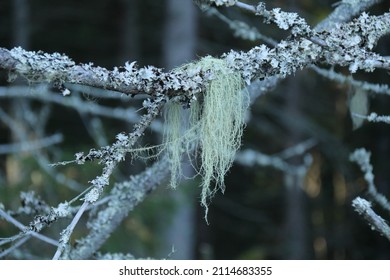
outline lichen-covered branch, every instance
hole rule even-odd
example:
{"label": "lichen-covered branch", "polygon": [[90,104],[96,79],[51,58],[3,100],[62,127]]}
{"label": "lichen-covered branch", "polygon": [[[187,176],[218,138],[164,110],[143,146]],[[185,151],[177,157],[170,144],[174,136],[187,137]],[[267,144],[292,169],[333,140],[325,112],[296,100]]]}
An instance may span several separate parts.
{"label": "lichen-covered branch", "polygon": [[[247,52],[240,52],[232,51],[222,56],[233,71],[239,71],[247,83],[257,79],[263,79],[271,76],[278,75],[283,77],[312,64],[324,63],[349,67],[351,72],[355,72],[359,69],[372,71],[376,68],[390,69],[390,61],[371,51],[379,39],[390,31],[390,14],[388,13],[378,16],[369,16],[364,13],[352,22],[347,24],[339,25],[333,30],[315,33],[295,15],[274,12],[272,17],[281,28],[293,28],[295,37],[281,42],[274,48],[269,48],[263,45],[255,47]],[[162,69],[151,66],[137,68],[135,62],[127,64],[123,67],[117,67],[110,71],[101,67],[95,67],[91,64],[82,64],[78,65],[68,57],[57,53],[51,54],[40,52],[29,52],[17,47],[11,50],[0,49],[0,67],[16,74],[22,75],[32,82],[52,82],[60,85],[66,82],[94,86],[118,91],[129,94],[144,92],[153,96],[171,96],[180,95],[186,103],[192,101],[196,94],[203,91],[207,85],[214,77],[212,71],[205,71],[200,68],[193,68],[181,67],[165,73]]]}
{"label": "lichen-covered branch", "polygon": [[283,30],[287,30],[291,29],[292,35],[298,35],[306,37],[310,37],[312,34],[311,28],[309,26],[303,18],[299,17],[297,13],[284,12],[279,8],[275,8],[271,10],[267,10],[264,3],[259,3],[256,8],[256,15],[261,16],[264,18],[265,23],[269,23],[274,22],[279,28]]}
{"label": "lichen-covered branch", "polygon": [[367,222],[371,227],[372,230],[375,230],[379,232],[379,233],[390,241],[390,228],[384,219],[382,218],[373,211],[371,207],[371,203],[363,198],[357,197],[352,202],[352,206],[354,207],[355,211],[359,213]]}
{"label": "lichen-covered branch", "polygon": [[73,233],[75,227],[79,221],[81,217],[86,210],[89,205],[89,202],[85,201],[84,202],[81,206],[69,225],[61,232],[61,238],[58,240],[60,241],[56,251],[53,257],[53,260],[58,260],[63,252],[67,247],[72,233]]}
{"label": "lichen-covered branch", "polygon": [[[338,23],[348,22],[355,16],[365,11],[374,5],[378,3],[382,2],[382,0],[344,0],[337,3],[337,6],[334,11],[318,24],[315,26],[314,30],[318,32],[335,28]],[[256,6],[251,5],[237,1],[235,5],[240,8],[258,15],[262,15],[264,14],[260,11],[264,11],[265,5],[262,1]],[[280,9],[274,9],[275,14],[280,14]],[[270,16],[271,14],[267,12],[267,16]]]}
{"label": "lichen-covered branch", "polygon": [[86,259],[91,258],[94,253],[100,248],[131,210],[145,198],[144,197],[164,181],[171,171],[166,167],[168,163],[166,158],[162,158],[144,171],[136,176],[132,176],[128,182],[116,183],[110,193],[112,197],[107,207],[98,213],[96,217],[88,223],[88,228],[90,229],[90,233],[84,238],[78,241],[76,247],[63,256],[63,258],[70,259]]}
{"label": "lichen-covered branch", "polygon": [[351,76],[346,76],[342,74],[335,72],[333,68],[328,70],[329,69],[324,69],[316,66],[312,66],[311,69],[315,71],[316,73],[320,75],[336,82],[340,84],[345,84],[350,85],[357,88],[360,88],[366,91],[378,94],[381,94],[390,95],[390,89],[388,85],[384,84],[374,84],[364,81],[360,81],[356,80]]}
{"label": "lichen-covered branch", "polygon": [[[63,96],[44,92],[53,96],[46,99],[51,102],[75,108],[80,112],[86,112],[92,108],[96,115],[121,119],[128,117],[126,110],[114,111],[96,104],[87,107],[73,96],[69,97],[73,84],[110,90],[131,96],[146,93],[150,98],[144,100],[143,106],[146,111],[130,133],[119,133],[112,145],[77,153],[73,163],[82,164],[88,161],[98,161],[102,166],[101,174],[90,181],[90,187],[70,202],[59,203],[57,207],[51,207],[45,203],[41,203],[32,195],[26,194],[28,203],[13,214],[26,213],[35,216],[29,227],[9,240],[18,242],[14,246],[19,246],[32,234],[39,236],[37,232],[61,218],[75,216],[70,224],[63,232],[55,258],[74,259],[91,258],[133,208],[138,204],[171,173],[175,177],[176,167],[181,164],[182,146],[191,147],[198,143],[202,162],[199,174],[205,178],[202,184],[202,203],[207,207],[206,197],[214,194],[214,190],[208,186],[212,183],[223,185],[224,176],[231,165],[237,150],[240,146],[244,121],[243,116],[248,103],[246,99],[242,99],[244,83],[263,92],[275,86],[280,79],[293,74],[298,70],[320,64],[346,66],[351,73],[361,70],[372,71],[377,68],[390,69],[390,57],[384,57],[373,51],[379,39],[390,32],[390,12],[375,17],[364,13],[349,23],[343,23],[378,1],[361,1],[343,0],[331,16],[313,29],[298,14],[284,12],[279,9],[266,10],[264,3],[253,6],[234,0],[196,0],[201,6],[234,6],[251,12],[284,30],[290,30],[291,35],[279,43],[260,36],[253,28],[221,17],[241,38],[256,39],[265,38],[270,46],[259,45],[246,52],[231,51],[216,59],[207,57],[169,71],[152,66],[138,67],[135,62],[128,62],[111,70],[88,63],[80,64],[63,54],[28,51],[19,47],[11,49],[0,48],[0,67],[8,72],[10,82],[17,76],[25,77],[29,83],[50,83],[62,90]],[[97,213],[88,224],[89,234],[80,240],[74,248],[68,246],[73,230],[84,211],[99,204],[98,199],[109,184],[112,173],[159,114],[166,101],[180,109],[193,106],[196,101],[199,110],[194,129],[198,138],[190,138],[183,146],[180,129],[181,115],[177,114],[173,122],[177,128],[162,146],[169,145],[173,152],[168,153],[151,167],[128,181],[114,184],[109,197],[104,197],[109,203],[98,209]],[[289,156],[298,154],[314,143],[310,143],[276,156],[269,156],[248,150],[238,155],[238,159],[246,163],[272,166],[288,174],[303,174],[311,161],[309,156],[304,158],[304,165],[296,167],[283,160]],[[369,194],[385,209],[390,210],[389,202],[375,190],[372,169],[367,154],[357,152],[351,158],[360,164],[369,185]],[[354,206],[362,215],[371,217],[370,224],[376,224],[380,220],[371,213],[367,204],[357,201]],[[36,144],[50,144],[49,138],[40,135]],[[84,201],[80,209],[70,205],[81,197]],[[4,96],[18,97],[19,93],[8,92]],[[237,94],[234,99],[228,99],[232,94]],[[374,120],[380,120],[375,116],[369,116]],[[1,88],[0,95],[5,91]]]}
{"label": "lichen-covered branch", "polygon": [[163,95],[172,96],[181,94],[183,99],[192,100],[194,94],[199,93],[205,85],[205,82],[212,79],[212,74],[203,72],[199,69],[188,71],[169,72],[165,73],[163,69],[150,66],[139,68],[136,66],[136,62],[126,63],[125,66],[117,67],[111,70],[91,64],[77,64],[67,56],[56,53],[50,54],[42,52],[27,51],[19,47],[8,50],[0,47],[0,67],[9,71],[10,78],[20,75],[24,77],[30,82],[45,82],[53,83],[63,90],[63,83],[79,84],[111,90],[126,94],[135,95],[141,93],[145,93],[157,98]]}
{"label": "lichen-covered branch", "polygon": [[[0,208],[0,218],[4,219],[14,225],[22,231],[24,231],[28,228],[25,226],[10,215]],[[58,242],[57,241],[36,232],[31,232],[30,230],[29,235],[30,235],[47,243],[52,245],[57,246],[58,244]]]}
{"label": "lichen-covered branch", "polygon": [[91,185],[89,190],[83,197],[84,202],[70,224],[61,234],[60,244],[53,258],[54,259],[59,259],[66,248],[71,235],[75,227],[82,215],[89,205],[96,202],[100,197],[105,187],[109,184],[109,180],[116,167],[119,162],[124,160],[126,154],[135,143],[152,121],[159,113],[163,103],[165,102],[164,98],[160,98],[143,105],[147,110],[147,114],[142,117],[140,122],[134,126],[133,132],[127,135],[122,133],[117,135],[117,141],[110,146],[104,147],[99,150],[91,150],[86,156],[82,153],[76,154],[76,161],[78,164],[82,164],[86,161],[99,159],[104,166],[101,175],[90,181]]}
{"label": "lichen-covered branch", "polygon": [[[362,12],[380,1],[374,0],[366,0],[364,1],[345,1],[339,2],[334,12],[313,28],[315,32],[333,29],[336,25],[347,21],[356,15]],[[230,19],[221,13],[215,8],[210,8],[206,11],[208,15],[214,15],[224,22],[228,24],[230,28],[234,31],[234,35],[239,38],[252,41],[261,40],[274,47],[278,45],[277,41],[262,34],[254,27],[248,25],[244,22]],[[387,85],[370,84],[366,82],[355,81],[352,77],[346,77],[331,70],[322,69],[314,65],[309,66],[319,74],[340,83],[346,83],[371,91],[385,94],[389,92]],[[281,78],[277,76],[273,76],[262,80],[257,80],[253,82],[249,88],[251,95],[251,101],[255,100],[258,95],[271,90],[280,82]],[[270,12],[266,10],[264,4],[260,3],[257,7],[264,16],[270,21],[275,21],[279,20],[281,12],[277,9]],[[256,6],[252,6],[241,2],[237,2],[236,6],[256,14]],[[326,45],[324,41],[313,37],[309,39],[314,43],[319,41],[322,46]],[[297,19],[297,14],[293,12],[289,19]],[[307,28],[304,21],[297,21]],[[283,26],[283,21],[278,24]],[[385,57],[386,61],[390,58]]]}
{"label": "lichen-covered branch", "polygon": [[373,112],[366,116],[358,114],[354,114],[354,116],[364,119],[365,119],[370,122],[381,122],[389,124],[390,122],[390,116],[386,115],[378,115],[377,113]]}
{"label": "lichen-covered branch", "polygon": [[337,6],[333,12],[329,15],[315,27],[315,31],[319,31],[330,30],[336,27],[337,23],[347,22],[351,20],[354,16],[359,14],[376,4],[382,2],[382,0],[344,0],[337,3]]}
{"label": "lichen-covered branch", "polygon": [[367,193],[372,201],[373,201],[379,205],[390,213],[390,204],[386,197],[379,193],[375,185],[374,180],[373,167],[370,162],[371,153],[364,148],[360,148],[355,150],[350,156],[350,160],[357,163],[364,174],[364,178],[368,185]]}
{"label": "lichen-covered branch", "polygon": [[370,16],[363,14],[352,22],[347,24],[340,25],[339,28],[333,30],[315,34],[316,38],[325,43],[324,47],[304,38],[282,41],[273,49],[269,48],[264,45],[256,47],[245,53],[232,51],[224,56],[229,66],[241,72],[244,80],[248,83],[256,79],[262,79],[275,75],[284,77],[291,74],[300,69],[316,63],[326,63],[330,65],[348,66],[350,70],[353,73],[360,69],[368,71],[372,71],[376,68],[381,68],[390,69],[390,61],[371,51],[378,39],[390,32],[390,12],[380,16]]}

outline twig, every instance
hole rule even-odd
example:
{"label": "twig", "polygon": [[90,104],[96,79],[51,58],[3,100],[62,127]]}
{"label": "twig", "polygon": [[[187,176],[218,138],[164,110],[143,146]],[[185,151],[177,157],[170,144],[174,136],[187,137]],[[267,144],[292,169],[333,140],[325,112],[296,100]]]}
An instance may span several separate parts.
{"label": "twig", "polygon": [[131,176],[131,180],[115,184],[110,193],[111,199],[107,207],[99,212],[95,219],[89,222],[91,230],[89,234],[78,242],[75,248],[71,249],[69,253],[63,257],[69,259],[87,259],[102,246],[111,234],[134,207],[144,200],[145,196],[148,194],[164,181],[170,172],[168,168],[166,168],[167,160],[165,157],[158,161],[141,173],[135,176]]}
{"label": "twig", "polygon": [[89,205],[89,202],[85,201],[84,202],[79,209],[72,221],[68,226],[61,234],[60,243],[58,247],[56,252],[53,257],[53,260],[58,260],[60,257],[62,253],[68,244],[68,242],[73,231],[78,222],[85,211]]}
{"label": "twig", "polygon": [[63,138],[62,134],[58,133],[57,134],[39,139],[35,139],[27,141],[16,143],[8,144],[4,144],[0,145],[0,155],[3,154],[17,153],[33,151],[40,149],[46,148],[48,147],[62,142]]}
{"label": "twig", "polygon": [[329,69],[324,69],[317,66],[311,66],[310,68],[320,75],[326,78],[337,82],[343,84],[349,84],[355,87],[361,88],[365,90],[379,94],[381,94],[390,95],[390,89],[388,85],[384,84],[373,84],[365,81],[361,81],[355,80],[352,76],[348,76],[335,72],[333,68]]}
{"label": "twig", "polygon": [[256,8],[252,5],[251,5],[237,1],[235,5],[239,8],[244,9],[242,10],[248,11],[254,13],[256,13]]}
{"label": "twig", "polygon": [[24,236],[24,237],[20,239],[13,245],[9,248],[1,252],[0,253],[0,258],[1,258],[7,255],[22,245],[31,238],[29,237],[31,236]]}
{"label": "twig", "polygon": [[[12,252],[14,250],[19,247],[31,238],[31,236],[41,240],[49,244],[56,246],[58,246],[59,243],[55,240],[52,239],[37,232],[29,231],[24,234],[22,233],[26,231],[26,230],[28,228],[1,209],[0,210],[0,216],[1,216],[7,221],[11,223],[17,227],[22,231],[21,233],[12,238],[10,238],[7,241],[12,242],[16,241],[16,243],[9,248],[5,250],[0,253],[0,258],[1,258]],[[1,243],[1,245],[5,244],[7,240],[7,239],[4,239]]]}
{"label": "twig", "polygon": [[77,96],[79,94],[74,94],[70,97],[65,98],[45,88],[39,87],[12,86],[10,87],[0,87],[0,98],[12,98],[35,99],[44,102],[48,102],[60,105],[64,107],[72,108],[81,113],[86,113],[104,117],[111,118],[134,123],[140,120],[138,116],[133,108],[111,108],[91,102],[86,102]]}
{"label": "twig", "polygon": [[362,198],[358,197],[352,201],[352,206],[354,207],[355,211],[359,213],[368,223],[371,227],[372,230],[375,230],[385,237],[390,241],[390,228],[383,218],[382,218],[378,215],[372,210],[370,202]]}
{"label": "twig", "polygon": [[287,148],[281,152],[273,156],[277,156],[283,159],[287,159],[298,155],[302,155],[308,150],[315,146],[318,142],[317,140],[313,139],[309,139],[307,140],[302,142],[298,144],[291,147]]}
{"label": "twig", "polygon": [[390,122],[390,116],[386,115],[378,115],[377,113],[373,112],[368,115],[367,116],[355,113],[352,114],[353,116],[364,119],[368,120],[370,122],[383,122],[389,124]]}
{"label": "twig", "polygon": [[262,153],[252,150],[248,149],[242,151],[237,154],[236,161],[243,165],[250,166],[258,165],[263,166],[269,166],[282,171],[289,174],[306,174],[308,166],[312,163],[312,159],[310,155],[306,155],[303,157],[304,161],[303,165],[295,166],[290,164],[285,161],[286,158],[297,155],[302,154],[308,149],[312,147],[316,142],[312,140],[308,140],[276,155],[266,155]]}

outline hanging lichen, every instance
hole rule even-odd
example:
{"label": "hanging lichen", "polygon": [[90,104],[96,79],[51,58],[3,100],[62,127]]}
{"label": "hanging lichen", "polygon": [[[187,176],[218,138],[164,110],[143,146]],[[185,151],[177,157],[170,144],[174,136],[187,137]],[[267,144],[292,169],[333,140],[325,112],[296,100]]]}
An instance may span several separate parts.
{"label": "hanging lichen", "polygon": [[164,146],[167,150],[167,154],[171,164],[170,171],[171,169],[171,179],[170,184],[172,188],[176,188],[178,179],[181,175],[181,160],[184,149],[182,145],[181,129],[182,125],[181,112],[181,104],[173,102],[169,102],[166,106],[164,114],[165,122],[166,124],[164,128],[164,136],[163,143],[164,141]]}
{"label": "hanging lichen", "polygon": [[186,69],[199,68],[203,71],[211,73],[212,77],[203,94],[192,103],[190,109],[190,116],[188,122],[183,122],[183,117],[181,105],[172,101],[168,103],[165,115],[166,125],[164,136],[164,147],[167,151],[171,164],[171,186],[175,187],[178,179],[181,174],[181,159],[184,152],[190,153],[195,147],[199,150],[200,166],[196,169],[202,178],[201,187],[201,203],[205,208],[207,217],[208,201],[218,190],[224,191],[224,177],[233,163],[235,155],[241,144],[241,139],[245,122],[244,121],[245,113],[249,105],[248,93],[244,88],[244,82],[240,74],[228,69],[224,60],[207,57],[195,63],[185,65]]}

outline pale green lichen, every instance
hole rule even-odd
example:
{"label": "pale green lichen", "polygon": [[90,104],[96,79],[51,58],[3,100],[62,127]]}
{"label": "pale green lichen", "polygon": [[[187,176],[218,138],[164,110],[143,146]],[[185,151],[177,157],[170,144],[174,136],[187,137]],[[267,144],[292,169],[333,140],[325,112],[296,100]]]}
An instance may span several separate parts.
{"label": "pale green lichen", "polygon": [[[200,68],[205,73],[210,74],[210,80],[202,96],[191,104],[189,121],[183,123],[183,118],[181,106],[173,101],[169,103],[165,115],[166,125],[163,148],[167,149],[172,171],[171,180],[171,186],[176,187],[178,177],[181,175],[181,158],[184,152],[190,153],[196,146],[199,151],[201,163],[197,171],[202,176],[201,189],[201,204],[205,207],[207,216],[208,206],[208,200],[219,190],[224,191],[224,177],[233,163],[235,155],[241,144],[241,139],[245,123],[244,119],[249,103],[248,92],[244,89],[245,85],[240,73],[235,72],[228,68],[225,60],[206,57],[197,62],[186,65],[178,69]],[[202,100],[201,104],[198,100]]]}
{"label": "pale green lichen", "polygon": [[173,102],[168,102],[165,109],[164,116],[166,124],[164,128],[164,137],[163,141],[164,143],[163,147],[167,149],[168,158],[170,159],[171,167],[170,166],[171,174],[171,179],[170,183],[172,188],[176,188],[177,184],[177,181],[181,174],[181,159],[183,151],[181,132],[182,128],[181,111],[182,109],[180,104]]}

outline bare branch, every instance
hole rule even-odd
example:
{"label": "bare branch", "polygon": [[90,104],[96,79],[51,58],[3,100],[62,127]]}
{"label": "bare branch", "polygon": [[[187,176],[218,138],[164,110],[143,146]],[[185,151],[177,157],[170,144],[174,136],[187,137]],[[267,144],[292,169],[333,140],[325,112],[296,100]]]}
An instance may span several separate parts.
{"label": "bare branch", "polygon": [[244,9],[242,10],[248,11],[254,13],[256,13],[256,9],[255,6],[250,5],[239,1],[237,1],[235,5],[239,8]]}
{"label": "bare branch", "polygon": [[30,239],[30,236],[25,236],[18,240],[17,240],[15,244],[14,244],[9,248],[1,252],[0,253],[0,258],[4,257],[9,254],[16,249],[22,245]]}
{"label": "bare branch", "polygon": [[21,98],[38,100],[44,102],[48,102],[74,109],[81,113],[87,113],[108,118],[111,118],[134,123],[139,121],[139,117],[134,108],[111,108],[90,102],[83,101],[79,96],[74,94],[66,98],[51,91],[44,87],[11,86],[7,87],[0,87],[0,98]]}
{"label": "bare branch", "polygon": [[57,144],[62,142],[63,139],[62,134],[57,133],[57,134],[40,139],[35,139],[33,140],[10,144],[4,144],[0,145],[0,154],[18,153],[22,152],[35,151],[39,149],[45,148],[49,146]]}
{"label": "bare branch", "polygon": [[[309,139],[293,147],[291,147],[275,155],[267,155],[253,150],[247,149],[242,151],[237,154],[236,161],[241,164],[247,166],[252,166],[256,165],[263,166],[269,166],[276,169],[281,171],[287,174],[302,175],[306,173],[308,168],[312,163],[312,157],[308,154],[303,154],[317,143],[313,140]],[[286,161],[287,158],[299,155],[303,155],[303,163],[300,165],[292,165]]]}

